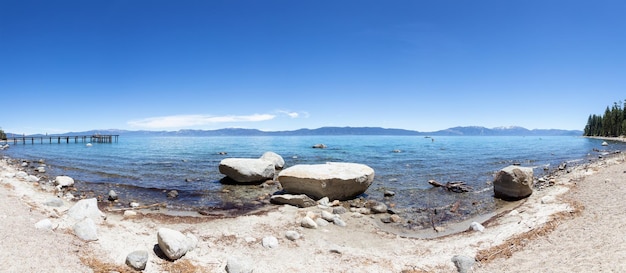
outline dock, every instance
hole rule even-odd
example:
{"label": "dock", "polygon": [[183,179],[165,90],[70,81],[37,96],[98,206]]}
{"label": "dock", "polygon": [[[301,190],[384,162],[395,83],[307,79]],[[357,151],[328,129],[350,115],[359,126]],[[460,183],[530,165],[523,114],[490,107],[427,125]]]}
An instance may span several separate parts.
{"label": "dock", "polygon": [[104,135],[97,134],[93,135],[86,135],[64,136],[32,136],[10,137],[4,140],[0,140],[0,143],[8,144],[11,143],[16,144],[20,143],[25,144],[39,144],[50,143],[48,144],[57,143],[59,144],[64,143],[106,143],[111,143],[118,142],[119,135]]}

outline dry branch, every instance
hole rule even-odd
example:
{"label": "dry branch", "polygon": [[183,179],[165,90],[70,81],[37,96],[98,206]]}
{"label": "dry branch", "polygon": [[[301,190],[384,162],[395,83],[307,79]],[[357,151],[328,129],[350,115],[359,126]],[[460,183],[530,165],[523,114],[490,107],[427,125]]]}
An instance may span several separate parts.
{"label": "dry branch", "polygon": [[471,191],[471,187],[466,185],[465,182],[456,181],[454,182],[448,182],[445,184],[440,183],[434,180],[429,180],[428,183],[433,186],[436,187],[442,187],[446,189],[448,191],[450,191],[458,193],[467,192]]}

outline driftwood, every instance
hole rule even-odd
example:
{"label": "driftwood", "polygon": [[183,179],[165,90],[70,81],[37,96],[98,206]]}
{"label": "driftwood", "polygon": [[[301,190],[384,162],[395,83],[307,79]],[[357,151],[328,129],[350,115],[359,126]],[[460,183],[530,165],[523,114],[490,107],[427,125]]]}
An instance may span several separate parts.
{"label": "driftwood", "polygon": [[429,180],[428,183],[433,186],[436,187],[442,187],[449,191],[460,193],[467,192],[471,191],[471,187],[466,185],[464,182],[457,181],[453,182],[448,182],[444,184],[438,182],[434,180]]}

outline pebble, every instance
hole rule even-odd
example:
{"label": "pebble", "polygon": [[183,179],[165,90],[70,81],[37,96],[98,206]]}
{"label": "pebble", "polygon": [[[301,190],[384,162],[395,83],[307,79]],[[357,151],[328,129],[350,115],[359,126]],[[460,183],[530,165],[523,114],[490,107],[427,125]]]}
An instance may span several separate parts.
{"label": "pebble", "polygon": [[347,209],[346,208],[342,206],[338,206],[333,208],[333,212],[331,213],[336,214],[343,214],[347,213]]}
{"label": "pebble", "polygon": [[329,221],[326,220],[321,218],[317,218],[315,221],[316,224],[320,227],[328,226],[329,225]]}
{"label": "pebble", "polygon": [[317,223],[312,219],[310,217],[306,216],[301,221],[301,225],[302,227],[314,229],[318,227]]}
{"label": "pebble", "polygon": [[334,214],[327,211],[322,211],[321,214],[322,219],[323,219],[329,222],[332,222],[335,217],[335,215]]}
{"label": "pebble", "polygon": [[113,201],[118,200],[118,196],[116,192],[114,190],[110,190],[108,194],[108,199],[109,201]]}
{"label": "pebble", "polygon": [[278,247],[279,244],[277,238],[273,236],[267,236],[262,239],[262,245],[266,248],[274,248]]}
{"label": "pebble", "polygon": [[470,225],[471,229],[475,231],[483,232],[485,228],[484,227],[484,226],[477,222],[472,222]]}
{"label": "pebble", "polygon": [[133,218],[137,216],[137,212],[135,211],[129,210],[125,210],[127,211],[124,211],[123,217],[126,218]]}
{"label": "pebble", "polygon": [[338,216],[333,219],[333,223],[338,226],[343,227],[347,226],[346,222],[341,219],[341,218],[338,217]]}
{"label": "pebble", "polygon": [[301,237],[299,233],[296,231],[290,230],[285,232],[285,237],[290,240],[293,241],[297,240]]}
{"label": "pebble", "polygon": [[35,226],[37,229],[46,230],[53,230],[53,225],[50,219],[43,219],[36,223]]}

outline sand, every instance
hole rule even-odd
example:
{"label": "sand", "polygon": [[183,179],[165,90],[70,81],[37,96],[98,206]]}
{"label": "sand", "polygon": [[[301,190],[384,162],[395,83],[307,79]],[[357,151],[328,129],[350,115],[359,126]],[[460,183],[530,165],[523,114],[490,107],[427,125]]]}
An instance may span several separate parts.
{"label": "sand", "polygon": [[[380,216],[351,213],[340,215],[348,226],[342,227],[333,224],[315,229],[300,228],[300,221],[309,210],[318,213],[323,209],[317,207],[302,209],[289,206],[274,206],[258,214],[231,218],[209,217],[168,217],[140,210],[137,217],[125,218],[121,212],[105,211],[107,219],[98,226],[98,241],[83,242],[74,235],[67,223],[66,211],[74,204],[67,202],[62,208],[52,208],[42,204],[54,194],[39,189],[36,184],[24,182],[10,175],[18,171],[4,159],[0,161],[0,258],[5,272],[133,272],[125,264],[126,255],[135,250],[149,250],[149,260],[145,272],[224,272],[228,259],[235,260],[254,268],[254,272],[458,272],[451,260],[454,255],[463,255],[477,259],[472,272],[622,272],[626,267],[622,259],[626,258],[625,213],[620,203],[626,192],[624,185],[626,166],[624,155],[619,154],[560,173],[555,179],[555,185],[535,192],[526,200],[483,223],[486,229],[482,232],[470,230],[432,239],[414,238],[420,236],[401,236],[380,228]],[[158,257],[154,250],[157,243],[157,229],[167,227],[198,238],[197,247],[178,260],[168,261]],[[262,244],[263,237],[273,236],[279,240],[276,248],[265,248]],[[49,219],[55,228],[51,230],[36,229],[34,224],[43,219]],[[285,238],[285,231],[295,230],[303,236],[294,242]]]}

